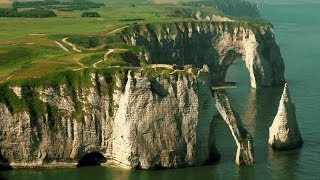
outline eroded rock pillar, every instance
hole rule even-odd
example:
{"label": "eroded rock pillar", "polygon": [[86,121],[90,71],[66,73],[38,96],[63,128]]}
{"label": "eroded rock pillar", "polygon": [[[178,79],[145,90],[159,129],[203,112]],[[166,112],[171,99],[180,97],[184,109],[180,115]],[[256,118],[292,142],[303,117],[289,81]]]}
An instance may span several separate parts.
{"label": "eroded rock pillar", "polygon": [[240,117],[236,114],[232,108],[226,95],[216,92],[215,95],[215,101],[216,101],[215,105],[220,114],[225,121],[228,125],[234,138],[237,145],[237,151],[236,158],[235,162],[239,165],[253,165],[254,163],[254,155],[253,140],[251,136],[247,130],[242,125]]}

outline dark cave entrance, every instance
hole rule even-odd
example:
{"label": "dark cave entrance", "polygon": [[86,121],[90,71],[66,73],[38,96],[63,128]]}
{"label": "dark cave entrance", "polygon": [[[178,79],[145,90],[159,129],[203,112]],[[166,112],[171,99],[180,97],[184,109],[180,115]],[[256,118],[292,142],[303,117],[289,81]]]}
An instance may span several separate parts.
{"label": "dark cave entrance", "polygon": [[78,162],[77,167],[94,166],[100,166],[102,162],[103,163],[106,162],[106,159],[101,153],[97,152],[92,152],[90,153],[86,153]]}
{"label": "dark cave entrance", "polygon": [[9,170],[13,168],[11,167],[10,164],[9,160],[2,155],[0,153],[0,170]]}

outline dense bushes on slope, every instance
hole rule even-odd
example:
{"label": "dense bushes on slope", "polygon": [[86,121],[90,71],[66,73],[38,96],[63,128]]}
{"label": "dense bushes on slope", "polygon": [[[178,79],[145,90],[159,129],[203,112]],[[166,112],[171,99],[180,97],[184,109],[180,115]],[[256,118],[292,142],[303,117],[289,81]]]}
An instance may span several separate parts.
{"label": "dense bushes on slope", "polygon": [[8,8],[0,8],[0,17],[20,17],[37,18],[53,17],[57,16],[56,15],[53,11],[45,9],[39,9],[41,8],[36,9],[32,9],[24,10],[20,12],[17,9],[13,8],[14,9]]}
{"label": "dense bushes on slope", "polygon": [[100,14],[96,12],[83,12],[81,16],[82,17],[100,17]]}
{"label": "dense bushes on slope", "polygon": [[54,0],[46,0],[44,1],[35,1],[17,2],[18,1],[13,2],[12,7],[15,8],[40,8],[40,7],[44,8],[61,10],[65,11],[80,10],[84,10],[92,8],[99,8],[105,4],[101,3],[97,3],[89,1],[83,0],[75,0],[71,2],[66,2]]}

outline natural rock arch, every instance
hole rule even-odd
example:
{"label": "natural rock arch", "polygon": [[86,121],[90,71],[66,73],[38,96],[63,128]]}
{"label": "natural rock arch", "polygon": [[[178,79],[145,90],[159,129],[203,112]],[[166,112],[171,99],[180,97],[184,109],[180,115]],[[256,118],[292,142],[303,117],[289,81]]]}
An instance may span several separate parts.
{"label": "natural rock arch", "polygon": [[148,64],[175,64],[182,65],[191,64],[200,67],[206,64],[210,67],[212,85],[220,84],[224,82],[225,76],[228,68],[236,59],[240,58],[244,60],[250,77],[250,84],[252,88],[280,85],[284,84],[284,63],[281,55],[280,50],[275,41],[272,27],[268,25],[260,25],[260,27],[248,27],[236,22],[191,22],[187,23],[157,24],[142,26],[136,26],[132,28],[128,28],[123,31],[123,38],[126,43],[130,45],[140,46],[144,46],[147,51],[141,58]]}
{"label": "natural rock arch", "polygon": [[237,59],[242,59],[245,64],[249,74],[251,87],[255,88],[260,87],[265,87],[277,85],[280,85],[284,83],[284,63],[279,48],[276,44],[273,33],[272,34],[272,29],[268,29],[259,33],[255,33],[251,30],[245,29],[240,27],[239,29],[234,29],[234,33],[226,33],[222,36],[216,42],[215,49],[217,49],[219,55],[218,61],[219,63],[217,67],[218,73],[213,75],[221,79],[216,80],[220,82],[224,80],[227,71],[231,64]]}

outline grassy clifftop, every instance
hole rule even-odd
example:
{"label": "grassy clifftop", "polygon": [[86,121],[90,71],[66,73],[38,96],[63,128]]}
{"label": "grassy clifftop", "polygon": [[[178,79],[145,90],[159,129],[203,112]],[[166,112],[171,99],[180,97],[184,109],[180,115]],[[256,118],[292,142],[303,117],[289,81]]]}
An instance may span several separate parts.
{"label": "grassy clifftop", "polygon": [[[238,17],[227,15],[218,7],[205,1],[200,1],[206,5],[195,3],[187,2],[175,4],[170,3],[160,4],[143,0],[130,1],[119,1],[112,0],[105,3],[106,5],[99,8],[89,9],[99,13],[102,17],[90,18],[84,18],[80,16],[85,10],[64,11],[55,9],[54,10],[58,17],[40,19],[26,18],[0,18],[0,84],[11,81],[14,82],[24,79],[40,78],[49,75],[69,71],[81,71],[85,69],[103,69],[111,66],[116,67],[130,67],[143,66],[143,62],[138,61],[139,52],[144,52],[144,47],[134,47],[126,45],[121,38],[121,32],[128,27],[150,24],[172,24],[182,22],[213,22],[204,16],[216,15],[234,20],[236,22],[225,22],[236,25],[239,23],[246,24],[253,27],[268,24],[268,22],[255,18],[249,17]],[[204,18],[196,18],[198,12],[202,13]],[[8,7],[8,5],[2,6],[0,3],[0,7]]]}

